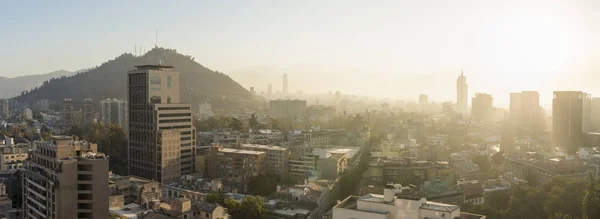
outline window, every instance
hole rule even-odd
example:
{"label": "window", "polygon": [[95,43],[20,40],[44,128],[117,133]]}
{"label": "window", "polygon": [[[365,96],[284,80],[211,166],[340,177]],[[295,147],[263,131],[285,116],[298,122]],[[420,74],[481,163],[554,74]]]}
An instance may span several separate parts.
{"label": "window", "polygon": [[159,75],[155,73],[153,75],[152,73],[150,80],[150,84],[161,84],[161,79]]}

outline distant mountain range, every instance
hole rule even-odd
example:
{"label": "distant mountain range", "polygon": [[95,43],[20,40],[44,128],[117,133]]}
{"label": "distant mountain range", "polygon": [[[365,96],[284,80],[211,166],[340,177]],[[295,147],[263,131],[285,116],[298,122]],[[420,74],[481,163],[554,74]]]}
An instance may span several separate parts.
{"label": "distant mountain range", "polygon": [[70,76],[74,74],[74,72],[63,70],[56,71],[44,74],[34,75],[19,76],[14,78],[0,77],[0,98],[7,98],[14,97],[18,95],[22,92],[26,90],[30,90],[41,85],[46,81],[52,78],[58,78],[64,76]]}
{"label": "distant mountain range", "polygon": [[15,98],[21,102],[30,102],[41,99],[48,99],[52,101],[61,101],[65,98],[72,98],[74,104],[81,103],[84,98],[89,97],[96,101],[108,98],[127,99],[127,72],[133,69],[136,65],[153,64],[172,65],[181,75],[181,94],[182,102],[191,104],[194,109],[201,103],[208,102],[218,109],[231,109],[253,107],[259,102],[248,91],[228,76],[220,72],[211,70],[194,61],[193,57],[181,54],[172,49],[155,48],[141,56],[134,56],[128,53],[119,56],[113,60],[108,61],[95,68],[83,71],[69,77],[54,78],[44,82],[41,86]]}

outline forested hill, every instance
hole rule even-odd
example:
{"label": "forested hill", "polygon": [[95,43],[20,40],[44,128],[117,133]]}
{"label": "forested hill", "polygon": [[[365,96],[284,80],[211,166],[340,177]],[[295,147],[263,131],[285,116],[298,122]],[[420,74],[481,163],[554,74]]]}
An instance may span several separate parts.
{"label": "forested hill", "polygon": [[170,65],[181,74],[181,95],[183,103],[190,103],[195,108],[201,103],[207,102],[212,104],[214,108],[232,108],[251,107],[257,104],[250,92],[226,75],[217,71],[211,70],[194,61],[194,57],[183,55],[172,49],[155,48],[141,56],[134,56],[128,53],[106,62],[95,68],[67,77],[54,78],[44,82],[41,86],[24,93],[16,98],[19,102],[29,102],[41,99],[48,99],[54,101],[61,101],[65,98],[72,98],[74,103],[80,102],[87,97],[91,97],[95,101],[110,98],[126,99],[127,85],[126,75],[128,71],[134,69],[134,66],[146,64],[157,64]]}

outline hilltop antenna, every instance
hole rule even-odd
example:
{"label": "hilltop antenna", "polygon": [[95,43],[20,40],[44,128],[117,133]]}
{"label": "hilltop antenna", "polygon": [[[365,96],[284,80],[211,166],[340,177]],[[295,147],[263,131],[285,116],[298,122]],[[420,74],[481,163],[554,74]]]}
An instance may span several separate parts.
{"label": "hilltop antenna", "polygon": [[155,37],[155,48],[158,47],[158,30],[156,30]]}
{"label": "hilltop antenna", "polygon": [[137,50],[137,44],[134,43],[134,50],[133,55],[136,56]]}

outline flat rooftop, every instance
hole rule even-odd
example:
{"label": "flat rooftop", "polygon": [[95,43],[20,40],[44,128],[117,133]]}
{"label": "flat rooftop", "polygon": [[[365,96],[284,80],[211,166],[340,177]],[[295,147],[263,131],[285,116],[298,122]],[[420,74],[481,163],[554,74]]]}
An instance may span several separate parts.
{"label": "flat rooftop", "polygon": [[139,65],[134,67],[138,70],[145,69],[153,69],[157,70],[164,69],[172,69],[173,67],[174,66],[162,65],[154,65],[149,64],[145,65]]}
{"label": "flat rooftop", "polygon": [[284,151],[289,149],[284,147],[278,146],[268,145],[250,144],[242,144],[242,147],[255,148],[260,149],[275,150],[279,150]]}
{"label": "flat rooftop", "polygon": [[248,150],[234,149],[228,148],[223,148],[218,151],[220,152],[229,153],[246,154],[257,155],[261,154],[265,154],[265,152],[263,152]]}

